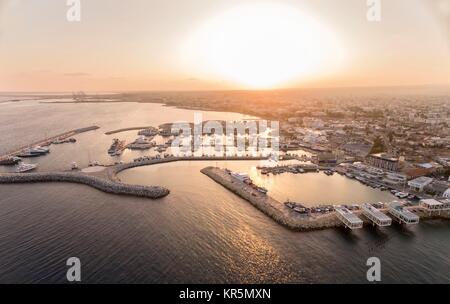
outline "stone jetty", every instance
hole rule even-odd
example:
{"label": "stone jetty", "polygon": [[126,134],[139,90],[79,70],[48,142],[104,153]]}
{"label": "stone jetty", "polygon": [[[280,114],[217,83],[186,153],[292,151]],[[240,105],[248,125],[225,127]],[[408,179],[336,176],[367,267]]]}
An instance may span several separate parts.
{"label": "stone jetty", "polygon": [[25,183],[58,182],[67,182],[71,183],[84,184],[107,193],[127,195],[131,195],[141,197],[145,197],[155,199],[163,197],[169,194],[169,190],[165,188],[156,186],[147,186],[126,184],[99,177],[93,176],[79,172],[48,172],[46,173],[0,174],[0,184]]}
{"label": "stone jetty", "polygon": [[201,172],[251,204],[281,225],[293,230],[304,231],[309,231],[342,226],[342,224],[334,214],[326,214],[314,216],[303,216],[288,208],[282,203],[265,194],[259,192],[252,187],[235,179],[225,170],[213,167],[208,167],[201,170]]}
{"label": "stone jetty", "polygon": [[[208,167],[201,170],[201,172],[243,199],[249,202],[258,209],[270,217],[278,223],[292,230],[307,231],[318,230],[343,226],[343,224],[337,217],[335,212],[326,213],[324,214],[302,215],[285,206],[284,204],[272,198],[268,195],[258,191],[253,187],[232,177],[226,170],[213,167]],[[437,214],[431,214],[426,211],[420,206],[411,206],[406,208],[419,215],[421,220],[437,219],[446,220],[450,219],[450,212],[444,212]],[[361,217],[361,219],[365,225],[371,225],[370,220],[362,216],[362,210],[355,210],[354,214]],[[388,209],[380,209],[381,212],[388,213]]]}

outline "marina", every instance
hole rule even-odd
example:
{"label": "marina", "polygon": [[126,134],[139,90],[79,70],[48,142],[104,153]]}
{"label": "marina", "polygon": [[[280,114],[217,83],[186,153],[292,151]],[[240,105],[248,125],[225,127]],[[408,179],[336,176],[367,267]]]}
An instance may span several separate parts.
{"label": "marina", "polygon": [[[358,282],[353,279],[359,275],[353,264],[362,255],[371,256],[375,253],[396,267],[383,270],[384,282],[397,282],[399,272],[409,273],[403,281],[416,283],[445,281],[447,263],[437,255],[430,256],[424,246],[444,253],[448,252],[447,239],[448,220],[444,220],[447,212],[431,214],[421,208],[407,207],[416,210],[421,219],[421,224],[403,228],[397,224],[373,231],[371,222],[352,205],[359,203],[388,202],[395,199],[388,190],[383,192],[337,173],[328,177],[325,173],[260,175],[261,170],[250,171],[246,168],[260,165],[259,160],[218,161],[219,165],[237,172],[245,172],[258,184],[269,190],[267,195],[276,199],[290,216],[304,218],[307,225],[309,216],[290,209],[283,204],[289,199],[309,208],[314,217],[323,217],[323,225],[313,233],[293,233],[254,206],[200,172],[203,167],[216,165],[214,158],[203,157],[197,161],[191,161],[187,158],[178,162],[159,163],[154,152],[143,153],[127,150],[117,159],[110,158],[107,152],[113,137],[104,135],[102,131],[77,135],[75,144],[51,146],[51,152],[44,157],[26,159],[40,164],[36,172],[71,170],[71,163],[76,161],[78,169],[103,176],[105,167],[88,166],[89,162],[114,165],[115,161],[123,161],[119,168],[140,157],[139,167],[122,170],[117,176],[123,183],[132,184],[158,185],[170,190],[170,194],[154,201],[129,195],[118,195],[98,190],[83,184],[63,182],[32,182],[25,184],[0,184],[2,199],[1,229],[5,230],[2,255],[16,271],[1,274],[5,282],[17,282],[19,276],[30,281],[42,282],[42,277],[47,277],[46,282],[61,282],[61,277],[51,277],[49,272],[43,271],[36,275],[31,274],[19,261],[29,259],[35,269],[40,269],[41,262],[50,263],[61,260],[64,255],[46,250],[50,245],[42,244],[37,254],[29,255],[29,251],[17,246],[17,240],[24,239],[31,240],[53,234],[52,243],[61,248],[74,245],[99,257],[106,255],[113,256],[119,248],[126,256],[133,256],[136,250],[149,253],[141,258],[144,264],[136,268],[135,261],[126,262],[120,257],[110,258],[115,262],[120,263],[129,275],[126,282],[179,282],[177,279],[220,282],[254,278],[258,282]],[[177,119],[190,120],[192,112],[166,107],[164,117],[159,117],[160,106],[149,104],[137,104],[138,110],[131,112],[127,104],[107,104],[116,116],[125,115],[141,126],[154,125]],[[79,110],[68,103],[64,112],[58,113],[58,120],[67,121],[71,129],[94,122],[107,130],[119,129],[127,125],[113,124],[110,117],[93,118],[93,113],[102,113],[101,105],[89,104]],[[27,125],[23,135],[34,134],[28,137],[20,135],[22,146],[28,147],[46,130],[52,130],[51,118],[38,117],[40,130],[32,124],[40,105],[27,107],[28,114],[22,114]],[[337,220],[331,207],[343,204],[363,220],[366,228],[348,231],[342,230],[343,224]],[[121,282],[109,268],[100,267],[94,276],[85,275],[86,282]],[[328,263],[322,263],[323,259],[335,261],[343,266],[340,271],[330,272]],[[192,252],[194,256],[185,257],[188,264],[178,263],[173,267],[173,262],[180,258],[177,252]],[[137,131],[114,136],[131,143],[136,139]],[[423,267],[411,268],[406,260],[417,265],[430,265],[431,260],[435,266],[428,274]],[[204,250],[210,240],[217,244],[205,259]],[[255,275],[255,266],[259,274],[271,273],[271,279],[259,279]],[[5,129],[1,135],[11,144],[14,140]],[[186,245],[186,234],[199,235]],[[198,268],[206,262],[219,265],[220,269],[211,266]],[[6,109],[1,114],[5,122],[11,113]],[[208,119],[223,118],[226,114],[221,115],[209,114]],[[252,267],[245,267],[248,257],[252,256]],[[385,249],[377,249],[381,242],[389,242]],[[45,105],[57,112],[60,105]],[[75,110],[81,114],[74,120],[71,114]],[[15,146],[5,145],[5,154]],[[172,117],[167,115],[183,112],[187,114]],[[101,265],[101,259],[93,256],[93,261]],[[244,267],[230,267],[230,261]],[[314,274],[306,271],[314,264]],[[23,224],[18,227],[12,223],[19,221]],[[106,167],[108,171],[115,171],[114,167]],[[221,267],[231,270],[225,274]],[[167,151],[161,158],[170,157]],[[230,119],[240,119],[236,114]],[[20,227],[35,227],[26,230]],[[383,206],[376,206],[384,212]]]}

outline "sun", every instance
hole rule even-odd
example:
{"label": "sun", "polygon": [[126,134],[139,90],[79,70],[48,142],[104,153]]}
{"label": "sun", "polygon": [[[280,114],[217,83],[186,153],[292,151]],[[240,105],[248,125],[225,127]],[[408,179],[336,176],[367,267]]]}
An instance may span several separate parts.
{"label": "sun", "polygon": [[333,64],[330,60],[337,56],[338,49],[334,35],[321,24],[313,18],[292,7],[278,4],[249,4],[233,8],[207,21],[191,35],[183,50],[184,59],[191,64],[191,68],[216,79],[228,81],[243,85],[249,88],[262,89],[273,88],[285,85],[291,81],[314,76]]}

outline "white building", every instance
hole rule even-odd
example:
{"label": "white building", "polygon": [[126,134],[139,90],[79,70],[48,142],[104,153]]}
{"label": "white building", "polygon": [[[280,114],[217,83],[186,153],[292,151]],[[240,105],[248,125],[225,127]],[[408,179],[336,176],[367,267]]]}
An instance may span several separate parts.
{"label": "white building", "polygon": [[420,192],[422,192],[426,186],[432,183],[433,179],[429,177],[426,177],[422,176],[408,182],[408,186],[413,190]]}
{"label": "white building", "polygon": [[445,204],[434,199],[424,199],[420,201],[420,206],[430,212],[437,212],[449,210],[449,205],[447,204]]}
{"label": "white building", "polygon": [[448,189],[443,193],[443,197],[445,198],[449,198],[450,200],[450,188]]}

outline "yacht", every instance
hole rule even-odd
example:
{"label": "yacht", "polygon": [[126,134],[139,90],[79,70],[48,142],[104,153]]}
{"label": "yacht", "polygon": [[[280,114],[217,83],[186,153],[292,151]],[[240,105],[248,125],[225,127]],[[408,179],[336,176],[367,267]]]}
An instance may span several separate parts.
{"label": "yacht", "polygon": [[22,173],[27,172],[33,170],[37,168],[37,165],[35,164],[22,163],[18,165],[16,169],[16,173]]}
{"label": "yacht", "polygon": [[21,158],[13,156],[14,157],[9,157],[5,159],[1,160],[0,161],[0,165],[9,166],[15,165],[19,163],[21,160]]}
{"label": "yacht", "polygon": [[112,156],[119,155],[120,155],[122,151],[125,147],[125,141],[120,141],[120,140],[116,138],[114,139],[112,144],[108,150],[108,154]]}
{"label": "yacht", "polygon": [[268,190],[262,187],[257,187],[257,191],[258,191],[263,194],[267,194],[268,192]]}
{"label": "yacht", "polygon": [[71,169],[73,170],[77,170],[78,168],[78,166],[76,162],[72,162],[71,165]]}
{"label": "yacht", "polygon": [[30,150],[31,153],[44,154],[46,154],[50,152],[50,151],[49,147],[45,147],[37,146],[31,149]]}

